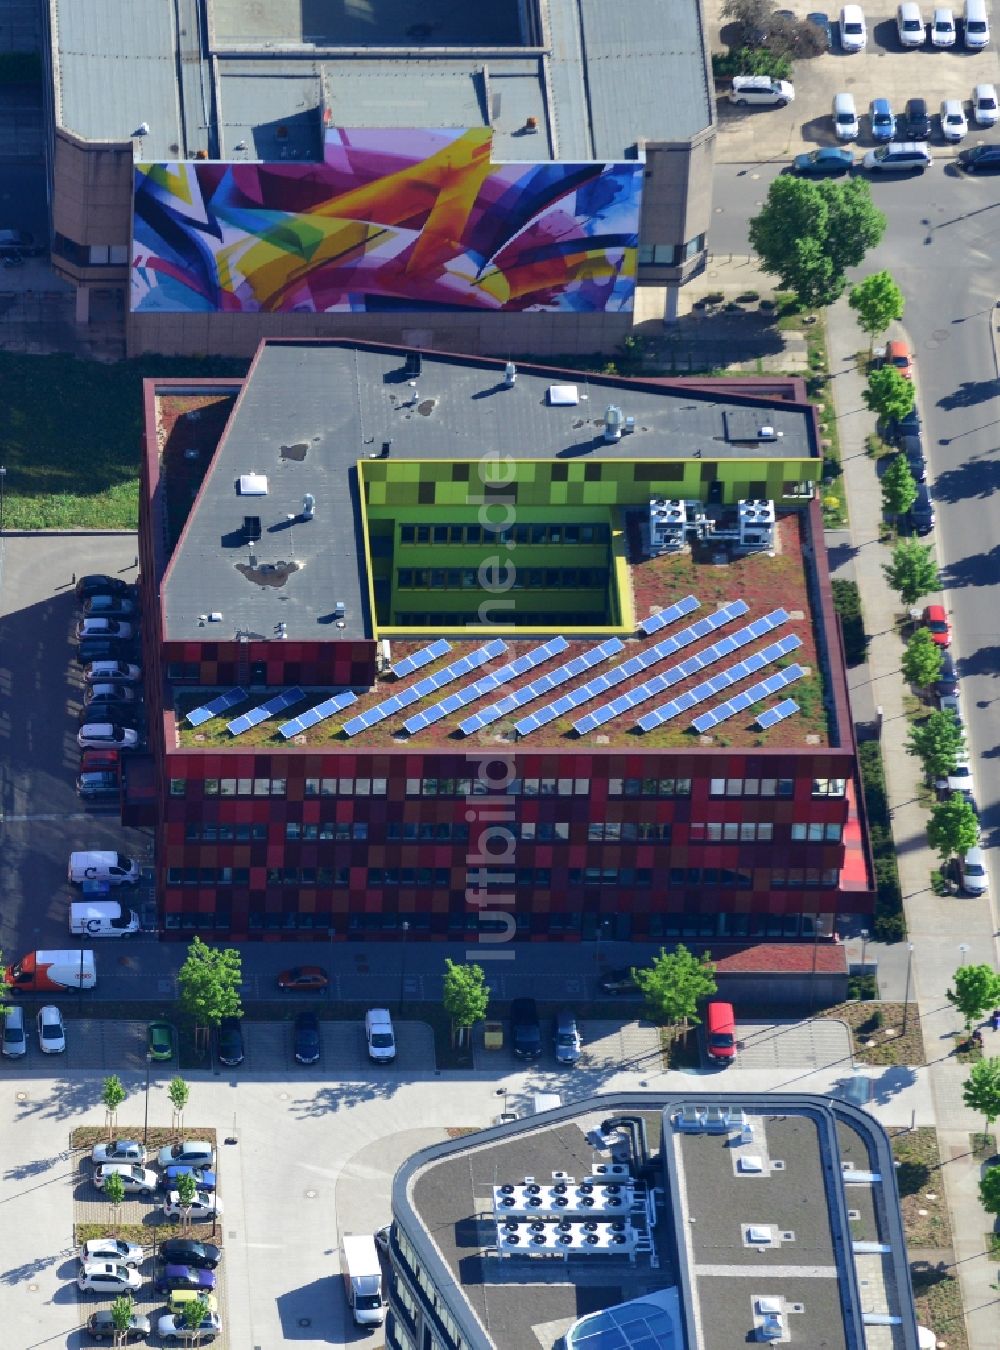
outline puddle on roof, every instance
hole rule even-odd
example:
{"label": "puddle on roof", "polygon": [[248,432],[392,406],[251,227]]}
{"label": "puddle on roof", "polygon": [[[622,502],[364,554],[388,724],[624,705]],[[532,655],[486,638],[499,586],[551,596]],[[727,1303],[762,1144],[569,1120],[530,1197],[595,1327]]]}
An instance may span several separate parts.
{"label": "puddle on roof", "polygon": [[284,585],[290,575],[299,570],[301,565],[293,561],[288,562],[279,561],[274,563],[265,563],[259,562],[253,565],[242,563],[236,564],[236,570],[242,574],[247,580],[262,587],[278,588]]}
{"label": "puddle on roof", "polygon": [[299,442],[288,445],[281,445],[280,450],[280,457],[284,460],[292,460],[298,462],[304,461],[309,447],[307,442]]}

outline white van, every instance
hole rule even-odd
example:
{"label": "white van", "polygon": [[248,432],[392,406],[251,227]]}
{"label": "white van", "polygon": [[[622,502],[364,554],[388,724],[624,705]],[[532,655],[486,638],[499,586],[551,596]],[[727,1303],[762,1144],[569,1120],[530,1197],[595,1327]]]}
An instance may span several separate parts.
{"label": "white van", "polygon": [[896,19],[898,36],[901,46],[912,49],[923,46],[926,36],[926,31],[918,3],[914,0],[906,0],[898,5]]}
{"label": "white van", "polygon": [[106,882],[112,885],[137,882],[140,875],[140,867],[137,861],[125,855],[111,851],[79,851],[70,854],[68,866],[68,878],[71,883],[80,885],[88,881]]}
{"label": "white van", "polygon": [[776,106],[782,107],[795,99],[794,87],[791,83],[766,76],[735,76],[732,81],[730,99],[735,105]]}
{"label": "white van", "polygon": [[980,50],[989,45],[990,39],[987,4],[985,0],[966,0],[964,14],[964,44],[967,49],[974,50]]}
{"label": "white van", "polygon": [[122,937],[132,935],[139,931],[140,924],[138,914],[133,910],[122,906],[117,900],[86,900],[70,902],[70,932],[75,935],[87,935],[93,938],[102,937]]}

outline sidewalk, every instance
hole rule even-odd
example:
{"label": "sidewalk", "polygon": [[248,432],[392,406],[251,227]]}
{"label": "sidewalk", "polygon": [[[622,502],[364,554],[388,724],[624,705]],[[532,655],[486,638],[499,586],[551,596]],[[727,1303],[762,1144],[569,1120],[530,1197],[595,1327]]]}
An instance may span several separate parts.
{"label": "sidewalk", "polygon": [[[997,965],[992,902],[962,908],[931,893],[929,875],[938,862],[926,844],[926,811],[916,802],[920,773],[918,762],[906,753],[905,685],[900,674],[902,645],[894,625],[901,606],[881,572],[891,550],[878,542],[882,500],[874,462],[866,456],[865,437],[875,426],[862,398],[865,380],[857,369],[854,355],[866,345],[844,298],[827,311],[829,358],[838,418],[844,477],[851,518],[851,564],[860,589],[869,643],[868,665],[874,703],[883,709],[883,753],[899,872],[913,954],[912,983],[929,1059],[928,1079],[943,1161],[954,1161],[942,1171],[953,1225],[956,1268],[962,1288],[970,1350],[995,1350],[997,1342],[996,1265],[983,1256],[983,1238],[991,1223],[978,1201],[979,1162],[969,1156],[968,1133],[982,1128],[982,1119],[963,1106],[960,1089],[969,1069],[950,1056],[951,1036],[961,1028],[961,1019],[945,997],[955,969],[964,961]],[[987,1054],[1000,1054],[1000,1036],[984,1030]],[[894,988],[903,962],[893,953]]]}

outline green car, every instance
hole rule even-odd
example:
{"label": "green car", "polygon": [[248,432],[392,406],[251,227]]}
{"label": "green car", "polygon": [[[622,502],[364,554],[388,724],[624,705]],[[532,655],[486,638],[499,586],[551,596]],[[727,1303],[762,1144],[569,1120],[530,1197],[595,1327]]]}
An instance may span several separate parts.
{"label": "green car", "polygon": [[170,1060],[173,1056],[173,1030],[170,1024],[162,1021],[157,1021],[149,1024],[147,1034],[148,1052],[152,1060]]}

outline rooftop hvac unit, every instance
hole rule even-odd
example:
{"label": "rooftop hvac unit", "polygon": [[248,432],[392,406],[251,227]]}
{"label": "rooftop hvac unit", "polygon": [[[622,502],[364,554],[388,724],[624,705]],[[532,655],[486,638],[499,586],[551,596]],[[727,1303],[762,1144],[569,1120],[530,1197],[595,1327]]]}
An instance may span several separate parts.
{"label": "rooftop hvac unit", "polygon": [[239,495],[244,496],[255,496],[268,495],[268,481],[266,475],[253,472],[241,475],[238,481],[239,485]]}
{"label": "rooftop hvac unit", "polygon": [[624,422],[624,416],[620,408],[612,404],[606,408],[604,420],[604,442],[613,444],[621,439]]}
{"label": "rooftop hvac unit", "polygon": [[514,362],[508,361],[505,366],[504,373],[504,383],[506,387],[513,387],[517,378],[517,370]]}

